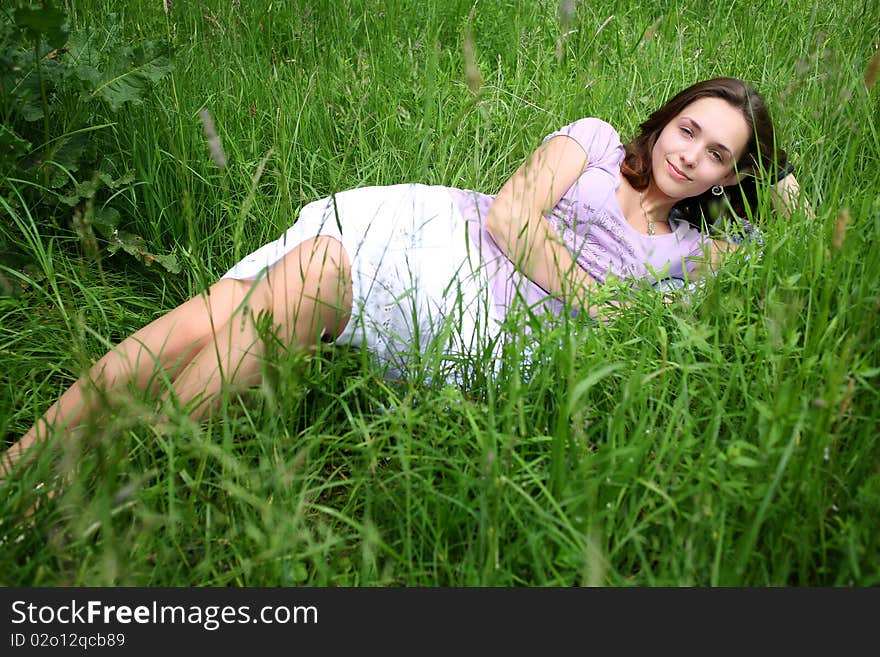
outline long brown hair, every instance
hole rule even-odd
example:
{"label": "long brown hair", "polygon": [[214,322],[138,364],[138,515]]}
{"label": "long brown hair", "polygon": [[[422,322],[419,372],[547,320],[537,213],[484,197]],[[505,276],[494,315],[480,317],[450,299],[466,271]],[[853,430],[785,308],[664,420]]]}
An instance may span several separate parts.
{"label": "long brown hair", "polygon": [[[740,183],[724,188],[725,195],[733,212],[740,218],[755,214],[757,207],[757,181],[776,183],[776,174],[787,164],[787,153],[776,146],[773,124],[765,101],[756,89],[737,78],[721,77],[697,83],[681,91],[652,114],[640,126],[640,133],[625,146],[625,155],[621,168],[622,173],[636,190],[644,190],[651,181],[651,153],[660,133],[670,121],[694,101],[706,97],[721,98],[741,112],[749,127],[750,137],[743,154],[735,168],[738,173],[745,174]],[[707,192],[702,195],[681,200],[673,210],[697,228],[704,229],[718,214],[718,198]]]}

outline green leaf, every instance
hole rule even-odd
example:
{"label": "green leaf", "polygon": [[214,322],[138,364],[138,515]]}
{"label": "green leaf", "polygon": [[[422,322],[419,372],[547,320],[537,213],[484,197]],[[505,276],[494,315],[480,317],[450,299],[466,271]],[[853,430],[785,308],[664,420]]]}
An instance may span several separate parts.
{"label": "green leaf", "polygon": [[65,11],[52,6],[47,0],[42,7],[32,9],[24,7],[15,11],[15,21],[18,26],[26,31],[33,40],[44,39],[50,47],[57,49],[65,45],[69,33],[67,17]]}
{"label": "green leaf", "polygon": [[137,46],[132,50],[132,65],[153,83],[160,81],[172,70],[173,66],[170,58],[171,52],[170,48],[166,42],[160,42],[146,41],[143,45]]}
{"label": "green leaf", "polygon": [[100,187],[100,183],[94,180],[86,180],[76,185],[76,193],[80,198],[87,199],[92,199]]}
{"label": "green leaf", "polygon": [[129,184],[134,181],[134,174],[131,170],[115,180],[111,174],[104,171],[98,171],[98,177],[109,189],[116,189]]}
{"label": "green leaf", "polygon": [[171,273],[179,273],[181,269],[179,264],[175,256],[171,254],[166,255],[154,254],[149,251],[143,238],[138,235],[122,232],[114,231],[108,249],[111,255],[115,253],[120,249],[133,256],[146,265],[150,266],[155,263],[158,263]]}
{"label": "green leaf", "polygon": [[139,104],[141,102],[141,95],[144,88],[143,82],[133,73],[128,73],[105,82],[105,83],[96,90],[95,94],[105,100],[109,105],[112,111],[118,111],[120,107],[126,103]]}
{"label": "green leaf", "polygon": [[21,106],[21,115],[24,120],[30,122],[41,120],[44,116],[44,111],[42,107],[36,104],[26,103]]}
{"label": "green leaf", "polygon": [[153,83],[161,79],[171,71],[172,67],[170,60],[164,57],[160,57],[154,60],[146,61],[136,68],[119,74],[105,80],[103,84],[96,88],[93,94],[105,100],[109,105],[111,110],[116,111],[125,103],[140,104],[145,91],[149,89]]}
{"label": "green leaf", "polygon": [[81,81],[87,83],[92,91],[98,87],[101,81],[101,74],[96,68],[87,64],[81,64],[73,69],[73,75]]}
{"label": "green leaf", "polygon": [[66,136],[57,142],[45,166],[51,162],[50,175],[50,188],[58,188],[64,186],[71,182],[72,174],[78,171],[82,165],[87,164],[90,160],[90,156],[94,156],[94,151],[88,139],[88,135],[84,133],[77,133]]}
{"label": "green leaf", "polygon": [[117,210],[111,207],[102,207],[100,208],[93,208],[90,218],[90,222],[98,231],[101,235],[108,238],[112,236],[113,232],[119,223],[120,214]]}
{"label": "green leaf", "polygon": [[21,137],[16,133],[4,125],[0,125],[0,153],[2,153],[2,158],[9,158],[16,159],[26,153],[30,147],[30,143]]}

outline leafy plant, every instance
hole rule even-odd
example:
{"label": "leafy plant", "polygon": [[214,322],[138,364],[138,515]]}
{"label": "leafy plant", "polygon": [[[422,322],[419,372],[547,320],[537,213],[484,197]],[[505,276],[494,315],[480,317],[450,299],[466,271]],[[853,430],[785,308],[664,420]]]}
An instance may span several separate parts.
{"label": "leafy plant", "polygon": [[[38,5],[28,3],[0,13],[0,188],[7,200],[6,225],[14,211],[40,217],[39,232],[65,230],[71,222],[90,256],[98,256],[98,234],[111,254],[120,248],[147,264],[158,263],[174,274],[180,269],[173,255],[155,255],[141,237],[121,231],[122,215],[113,202],[134,182],[134,175],[114,151],[112,133],[127,106],[142,103],[155,84],[168,75],[173,67],[167,45],[151,41],[136,45],[126,44],[117,28],[115,16],[106,16],[106,31],[70,31],[66,12],[47,1]],[[15,241],[0,235],[0,264],[21,265],[10,244]]]}

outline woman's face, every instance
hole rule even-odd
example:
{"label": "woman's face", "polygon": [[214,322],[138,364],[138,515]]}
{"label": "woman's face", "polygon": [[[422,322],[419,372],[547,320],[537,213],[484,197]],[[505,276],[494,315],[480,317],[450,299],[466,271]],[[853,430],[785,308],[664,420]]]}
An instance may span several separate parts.
{"label": "woman's face", "polygon": [[751,135],[751,130],[741,112],[723,99],[711,97],[698,99],[686,107],[666,125],[659,135],[652,151],[652,172],[655,186],[667,196],[678,199],[700,195],[716,184],[733,184],[736,180],[734,165],[742,156]]}

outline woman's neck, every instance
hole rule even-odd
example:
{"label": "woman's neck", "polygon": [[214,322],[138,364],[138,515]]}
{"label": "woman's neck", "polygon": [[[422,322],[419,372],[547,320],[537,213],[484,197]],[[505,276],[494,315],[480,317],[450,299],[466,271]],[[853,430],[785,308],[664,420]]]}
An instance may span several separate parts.
{"label": "woman's neck", "polygon": [[666,195],[651,182],[641,193],[633,188],[625,176],[621,175],[621,182],[617,192],[617,198],[624,215],[631,224],[635,226],[646,224],[649,219],[653,221],[656,226],[664,228],[663,232],[669,232],[667,221],[670,212],[677,200]]}

